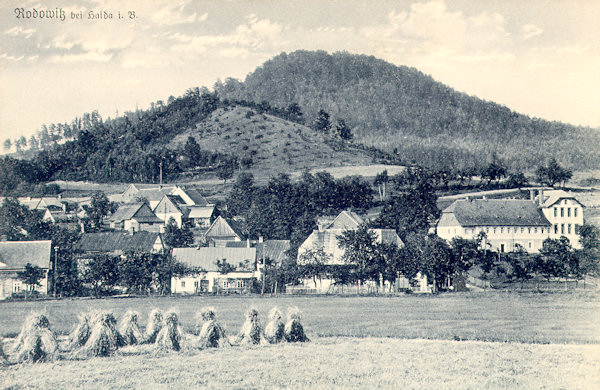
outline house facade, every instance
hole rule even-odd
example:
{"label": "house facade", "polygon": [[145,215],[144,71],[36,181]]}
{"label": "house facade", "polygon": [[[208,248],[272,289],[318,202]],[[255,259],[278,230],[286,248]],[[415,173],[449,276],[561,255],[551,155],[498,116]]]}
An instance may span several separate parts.
{"label": "house facade", "polygon": [[209,246],[225,247],[229,241],[241,241],[243,236],[240,230],[237,226],[234,221],[228,220],[219,215],[209,227],[203,235],[203,240],[209,244]]}
{"label": "house facade", "polygon": [[546,191],[540,190],[537,197],[532,195],[529,200],[513,199],[465,199],[457,200],[444,210],[436,227],[437,236],[449,241],[456,237],[471,239],[478,237],[481,233],[485,233],[484,245],[489,249],[500,252],[511,252],[520,246],[530,253],[536,253],[542,248],[544,240],[549,238],[556,239],[562,236],[566,236],[574,247],[579,247],[579,240],[577,234],[578,229],[583,223],[583,206],[571,195],[563,191]]}
{"label": "house facade", "polygon": [[[260,279],[261,275],[256,266],[256,248],[250,247],[235,248],[225,247],[201,247],[199,248],[173,248],[172,255],[178,261],[190,267],[197,269],[196,273],[179,277],[172,277],[171,282],[171,293],[178,294],[219,293],[245,293],[250,292],[254,281]],[[217,266],[217,261],[225,261],[230,265],[236,267],[234,271],[226,273],[222,273]],[[240,264],[245,265],[240,268]]]}
{"label": "house facade", "polygon": [[147,203],[136,203],[134,204],[122,204],[109,219],[110,227],[116,230],[123,230],[131,232],[138,232],[142,231],[153,232],[160,232],[164,224],[163,220],[159,219],[151,209]]}
{"label": "house facade", "polygon": [[24,271],[27,263],[38,267],[44,272],[44,276],[41,280],[39,286],[34,286],[34,291],[40,294],[44,295],[48,293],[48,272],[50,268],[51,259],[52,243],[48,240],[42,241],[0,241],[0,299],[5,299],[10,297],[14,294],[23,294],[28,287],[18,278],[18,273]]}

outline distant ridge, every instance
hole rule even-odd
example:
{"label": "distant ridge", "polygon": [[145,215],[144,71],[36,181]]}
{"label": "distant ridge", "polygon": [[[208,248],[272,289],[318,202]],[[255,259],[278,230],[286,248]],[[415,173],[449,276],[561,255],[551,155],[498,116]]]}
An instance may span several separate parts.
{"label": "distant ridge", "polygon": [[247,76],[243,82],[229,78],[223,83],[218,82],[215,87],[221,98],[259,102],[265,101],[274,106],[285,107],[292,103],[298,103],[304,112],[307,123],[315,119],[319,110],[324,109],[334,118],[342,118],[353,129],[356,141],[391,152],[395,151],[404,160],[434,167],[438,165],[480,165],[489,159],[493,153],[506,160],[510,167],[523,170],[532,169],[553,155],[561,163],[573,169],[597,168],[600,164],[600,131],[533,118],[515,112],[503,106],[458,92],[413,68],[397,66],[371,56],[349,54],[345,52],[328,53],[323,51],[296,51],[288,54],[283,53],[267,61]]}

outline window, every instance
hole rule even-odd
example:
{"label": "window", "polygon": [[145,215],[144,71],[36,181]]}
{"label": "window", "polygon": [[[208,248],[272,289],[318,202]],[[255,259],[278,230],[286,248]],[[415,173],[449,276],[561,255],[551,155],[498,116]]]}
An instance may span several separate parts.
{"label": "window", "polygon": [[556,224],[554,224],[554,234],[558,234],[558,225]]}
{"label": "window", "polygon": [[500,228],[500,233],[503,233],[504,231],[503,227]]}
{"label": "window", "polygon": [[560,211],[561,209],[561,217],[564,217],[564,208],[561,207]]}
{"label": "window", "polygon": [[534,234],[537,234],[538,232],[537,226],[535,229],[534,227]]}
{"label": "window", "polygon": [[565,224],[561,224],[561,234],[564,234],[565,232]]}
{"label": "window", "polygon": [[571,234],[571,224],[568,224],[567,229],[568,230],[567,233],[570,234]]}
{"label": "window", "polygon": [[554,207],[554,217],[557,217],[558,216],[558,212],[557,207]]}
{"label": "window", "polygon": [[520,229],[521,234],[525,233],[524,232],[524,228],[522,226]]}
{"label": "window", "polygon": [[528,243],[528,246],[531,250],[532,246],[532,242],[530,240]]}
{"label": "window", "polygon": [[567,208],[567,217],[571,217],[571,208],[569,208],[571,207]]}
{"label": "window", "polygon": [[245,288],[246,284],[246,281],[244,280],[238,280],[237,283],[237,288]]}
{"label": "window", "polygon": [[528,234],[531,234],[531,229],[529,226],[528,230]]}
{"label": "window", "polygon": [[197,288],[198,288],[199,284],[199,281],[195,280],[197,281],[194,281],[194,287]]}
{"label": "window", "polygon": [[493,228],[493,233],[496,234],[496,228]]}
{"label": "window", "polygon": [[578,208],[576,207],[573,209],[574,217],[577,217],[578,212]]}
{"label": "window", "polygon": [[184,288],[185,288],[185,281],[182,281],[181,283],[181,287]]}
{"label": "window", "polygon": [[500,244],[500,250],[503,254],[505,250],[505,244],[501,243],[503,244]]}

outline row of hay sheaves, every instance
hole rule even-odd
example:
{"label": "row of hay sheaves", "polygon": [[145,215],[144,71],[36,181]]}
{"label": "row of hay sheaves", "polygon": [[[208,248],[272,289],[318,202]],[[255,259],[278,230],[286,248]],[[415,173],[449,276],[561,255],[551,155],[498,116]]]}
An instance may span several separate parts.
{"label": "row of hay sheaves", "polygon": [[113,313],[109,311],[91,311],[80,315],[78,324],[69,335],[65,348],[61,350],[55,334],[50,327],[50,323],[46,315],[39,313],[31,313],[24,323],[9,354],[4,353],[0,342],[0,364],[5,365],[13,363],[50,361],[63,357],[74,359],[82,359],[99,356],[110,356],[120,348],[128,345],[153,344],[156,349],[180,351],[184,343],[188,343],[190,347],[199,349],[223,347],[248,344],[274,344],[282,342],[309,342],[301,323],[301,313],[295,306],[288,309],[287,321],[283,322],[283,315],[276,306],[270,311],[267,325],[263,327],[259,319],[259,312],[253,308],[247,310],[245,321],[237,335],[228,338],[224,329],[217,320],[215,309],[211,307],[205,307],[199,312],[193,333],[188,335],[184,333],[176,311],[171,310],[163,314],[160,310],[155,309],[150,312],[144,331],[139,325],[140,313],[128,310],[118,324]]}

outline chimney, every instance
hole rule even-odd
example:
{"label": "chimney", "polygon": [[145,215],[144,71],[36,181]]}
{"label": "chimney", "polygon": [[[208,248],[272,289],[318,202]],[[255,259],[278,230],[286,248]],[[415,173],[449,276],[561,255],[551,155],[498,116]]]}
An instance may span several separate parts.
{"label": "chimney", "polygon": [[83,222],[81,222],[80,225],[80,231],[83,235],[85,232],[85,226]]}
{"label": "chimney", "polygon": [[257,242],[262,243],[263,243],[263,237],[261,236],[259,236],[259,241]]}
{"label": "chimney", "polygon": [[542,188],[540,188],[539,193],[539,206],[542,206],[544,202],[544,189]]}
{"label": "chimney", "polygon": [[249,248],[250,248],[250,241],[248,237],[246,240],[246,247]]}
{"label": "chimney", "polygon": [[530,200],[533,201],[535,201],[535,190],[533,189],[529,189]]}

